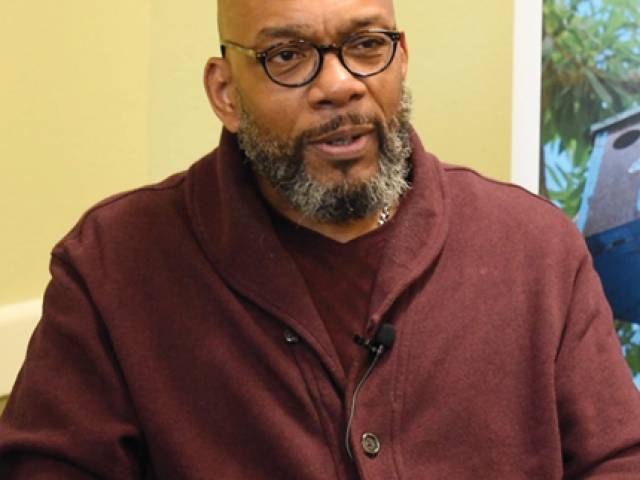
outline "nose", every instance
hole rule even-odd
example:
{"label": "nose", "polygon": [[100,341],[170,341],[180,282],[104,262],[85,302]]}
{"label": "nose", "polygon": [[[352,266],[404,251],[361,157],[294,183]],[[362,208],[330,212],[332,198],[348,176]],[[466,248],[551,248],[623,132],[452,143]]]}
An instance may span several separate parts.
{"label": "nose", "polygon": [[324,57],[323,65],[321,70],[318,75],[311,84],[308,95],[309,102],[314,109],[340,108],[362,99],[366,93],[366,86],[363,81],[350,73],[343,65],[335,52],[328,52]]}

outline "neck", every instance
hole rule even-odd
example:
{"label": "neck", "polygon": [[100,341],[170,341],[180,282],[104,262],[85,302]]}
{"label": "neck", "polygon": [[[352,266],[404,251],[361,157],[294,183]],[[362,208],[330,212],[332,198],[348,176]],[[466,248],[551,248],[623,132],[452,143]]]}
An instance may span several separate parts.
{"label": "neck", "polygon": [[339,224],[316,221],[301,214],[291,206],[283,196],[273,188],[265,178],[257,175],[257,184],[263,196],[272,208],[289,220],[297,224],[321,234],[338,242],[345,243],[350,241],[378,228],[379,226],[380,212],[376,212],[364,218],[355,220],[344,224]]}

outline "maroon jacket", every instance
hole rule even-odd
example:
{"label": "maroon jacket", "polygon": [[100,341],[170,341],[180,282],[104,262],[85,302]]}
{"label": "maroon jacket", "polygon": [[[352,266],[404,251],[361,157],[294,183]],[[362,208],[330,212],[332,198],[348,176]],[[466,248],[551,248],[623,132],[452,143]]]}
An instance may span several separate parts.
{"label": "maroon jacket", "polygon": [[[220,148],[183,173],[158,184],[114,197],[93,208],[52,253],[52,280],[46,292],[43,317],[31,341],[27,358],[0,424],[0,479],[285,479],[304,480],[351,479],[383,480],[462,479],[640,479],[640,398],[622,358],[603,293],[580,235],[556,208],[518,188],[483,179],[465,168],[443,166],[424,150],[414,135],[413,188],[399,208],[373,291],[368,336],[384,321],[395,325],[397,343],[382,358],[358,396],[351,438],[355,461],[348,459],[343,443],[349,399],[366,366],[362,361],[345,372],[296,266],[279,243],[232,135],[224,132]],[[360,438],[366,432],[374,434],[382,447],[375,458],[365,455]]]}

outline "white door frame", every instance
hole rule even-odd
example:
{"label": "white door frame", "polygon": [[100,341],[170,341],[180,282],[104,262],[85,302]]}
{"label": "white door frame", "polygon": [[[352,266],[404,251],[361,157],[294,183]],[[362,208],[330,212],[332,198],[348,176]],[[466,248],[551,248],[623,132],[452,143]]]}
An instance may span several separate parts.
{"label": "white door frame", "polygon": [[541,63],[543,8],[543,0],[514,0],[513,88],[512,111],[512,147],[511,180],[533,192],[538,194],[539,170],[540,134]]}

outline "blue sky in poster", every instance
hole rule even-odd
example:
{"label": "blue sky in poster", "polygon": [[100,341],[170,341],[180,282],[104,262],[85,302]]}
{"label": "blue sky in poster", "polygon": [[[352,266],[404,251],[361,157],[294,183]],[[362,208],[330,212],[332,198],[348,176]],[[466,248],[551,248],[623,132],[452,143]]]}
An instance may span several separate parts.
{"label": "blue sky in poster", "polygon": [[[560,140],[555,140],[557,141],[548,143],[544,147],[545,169],[545,174],[546,184],[550,191],[555,191],[564,190],[567,186],[567,184],[562,182],[562,177],[558,176],[558,182],[553,176],[549,174],[549,169],[559,172],[559,171],[570,172],[573,168],[573,160],[570,154],[565,151],[561,151],[560,146]],[[557,206],[561,207],[558,202],[554,202]]]}

